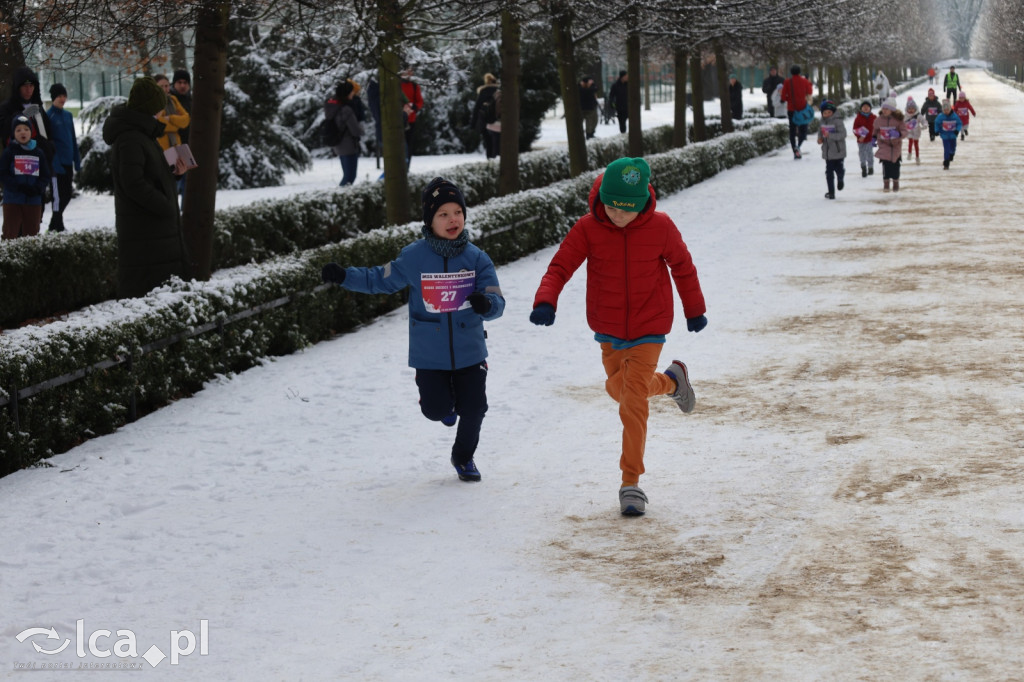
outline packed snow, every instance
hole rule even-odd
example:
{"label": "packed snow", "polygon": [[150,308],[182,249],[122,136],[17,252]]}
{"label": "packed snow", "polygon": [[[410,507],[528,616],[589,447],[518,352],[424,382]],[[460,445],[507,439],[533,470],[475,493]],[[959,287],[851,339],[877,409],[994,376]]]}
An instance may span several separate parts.
{"label": "packed snow", "polygon": [[[64,679],[64,671],[38,672],[45,666],[145,669],[147,679],[232,680],[708,680],[1017,679],[1024,666],[1024,383],[1021,284],[1021,208],[1024,95],[977,70],[961,74],[977,114],[949,172],[941,169],[941,142],[921,141],[921,164],[903,163],[901,192],[883,194],[881,171],[860,178],[854,140],[848,142],[846,189],[826,201],[824,167],[812,138],[797,162],[785,148],[657,202],[678,224],[700,273],[710,324],[701,334],[686,333],[681,308],[661,359],[687,362],[697,396],[696,411],[684,416],[669,398],[653,398],[643,487],[651,500],[646,517],[623,518],[618,509],[620,427],[584,311],[585,271],[578,272],[562,296],[554,327],[538,328],[527,321],[535,289],[556,246],[497,269],[507,303],[504,317],[489,324],[489,408],[477,457],[482,483],[460,483],[447,461],[454,431],[420,416],[412,370],[406,366],[407,313],[396,310],[355,331],[235,376],[217,378],[197,394],[35,467],[0,479],[0,678]],[[71,229],[113,221],[84,195],[68,208]],[[336,182],[341,169],[319,167],[286,187]],[[440,167],[446,159],[413,159],[413,172]],[[249,200],[231,191],[220,205]],[[922,103],[927,84],[909,92]]]}

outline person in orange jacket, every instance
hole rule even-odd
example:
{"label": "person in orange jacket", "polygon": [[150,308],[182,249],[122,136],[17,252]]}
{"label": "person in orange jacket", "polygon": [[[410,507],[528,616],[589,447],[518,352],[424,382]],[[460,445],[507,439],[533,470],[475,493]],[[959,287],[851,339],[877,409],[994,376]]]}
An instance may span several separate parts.
{"label": "person in orange jacket", "polygon": [[183,142],[180,131],[190,126],[190,114],[171,91],[171,83],[165,74],[158,74],[153,78],[164,91],[167,98],[167,106],[155,116],[164,126],[164,134],[156,140],[164,151]]}
{"label": "person in orange jacket", "polygon": [[683,305],[689,331],[698,333],[707,325],[706,308],[695,265],[675,223],[664,213],[657,211],[655,194],[650,181],[650,166],[641,158],[621,158],[612,162],[593,184],[589,194],[590,211],[575,223],[552,259],[537,291],[530,319],[536,325],[550,326],[554,321],[560,293],[575,271],[587,260],[587,320],[601,349],[606,378],[605,389],[618,404],[622,430],[620,510],[623,515],[643,515],[648,499],[638,484],[643,468],[650,397],[670,395],[684,413],[693,411],[695,400],[685,363],[675,359],[663,372],[656,371],[660,355],[673,321],[673,283]]}

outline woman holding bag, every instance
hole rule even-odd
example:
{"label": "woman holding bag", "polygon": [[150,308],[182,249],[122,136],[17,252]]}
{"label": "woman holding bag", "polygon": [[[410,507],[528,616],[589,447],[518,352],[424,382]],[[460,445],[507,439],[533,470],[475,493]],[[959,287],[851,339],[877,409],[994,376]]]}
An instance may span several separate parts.
{"label": "woman holding bag", "polygon": [[813,97],[813,83],[801,74],[801,66],[793,65],[790,70],[791,77],[785,81],[782,92],[782,100],[787,106],[787,115],[789,119],[789,137],[795,160],[802,158],[800,147],[807,137],[808,125],[813,118],[814,114],[810,103]]}

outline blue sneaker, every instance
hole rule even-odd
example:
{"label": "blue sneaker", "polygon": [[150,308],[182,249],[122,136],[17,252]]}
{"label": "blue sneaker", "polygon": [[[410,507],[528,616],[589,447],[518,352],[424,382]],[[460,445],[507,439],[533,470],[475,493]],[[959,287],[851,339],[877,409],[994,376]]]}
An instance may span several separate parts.
{"label": "blue sneaker", "polygon": [[472,459],[463,464],[458,464],[454,460],[450,461],[456,470],[460,480],[468,482],[479,482],[481,479],[481,475],[474,462]]}
{"label": "blue sneaker", "polygon": [[454,410],[451,413],[441,418],[441,422],[448,427],[453,427],[457,422],[458,416]]}

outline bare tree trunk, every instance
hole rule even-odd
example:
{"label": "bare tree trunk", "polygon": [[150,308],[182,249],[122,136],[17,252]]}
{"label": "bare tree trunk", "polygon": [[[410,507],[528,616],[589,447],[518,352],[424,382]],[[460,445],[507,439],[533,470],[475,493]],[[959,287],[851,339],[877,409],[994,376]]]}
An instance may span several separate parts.
{"label": "bare tree trunk", "polygon": [[698,52],[691,60],[691,102],[693,110],[693,141],[698,142],[708,140],[705,120],[704,103],[704,87],[702,75],[702,57]]}
{"label": "bare tree trunk", "polygon": [[639,31],[631,31],[627,37],[627,68],[628,80],[627,84],[628,98],[628,132],[627,143],[628,153],[633,157],[639,157],[643,155],[643,141],[641,117],[641,43]]}
{"label": "bare tree trunk", "polygon": [[519,173],[519,125],[521,60],[520,51],[521,25],[518,17],[509,8],[501,12],[501,42],[500,51],[502,63],[501,80],[501,119],[502,131],[500,143],[498,192],[501,196],[518,192],[520,188]]}
{"label": "bare tree trunk", "polygon": [[647,62],[644,66],[643,80],[644,98],[644,102],[643,111],[650,111],[652,102],[651,91],[651,86],[653,70],[651,63]]}
{"label": "bare tree trunk", "polygon": [[715,46],[715,62],[718,85],[718,91],[720,102],[722,133],[732,133],[735,129],[732,119],[731,112],[731,100],[729,91],[728,70],[724,51],[720,43],[716,41]]}
{"label": "bare tree trunk", "polygon": [[859,76],[859,64],[851,64],[850,69],[850,81],[851,79],[850,96],[852,100],[859,100],[861,96]]}
{"label": "bare tree trunk", "polygon": [[[25,59],[19,33],[15,23],[16,19],[12,11],[14,3],[9,0],[1,0],[0,5],[0,92],[5,100],[7,95],[11,90],[11,81],[14,71],[25,63]],[[2,131],[5,141],[10,131]]]}
{"label": "bare tree trunk", "polygon": [[684,147],[687,140],[686,107],[686,91],[688,59],[689,55],[686,49],[678,47],[674,51],[675,97],[674,104],[674,122],[672,143],[674,147]]}
{"label": "bare tree trunk", "polygon": [[184,40],[183,32],[179,29],[172,29],[170,39],[172,71],[180,69],[191,71],[187,62],[187,47]]}
{"label": "bare tree trunk", "polygon": [[228,27],[231,5],[230,0],[205,0],[200,7],[197,19],[193,107],[191,117],[189,142],[199,166],[188,172],[183,214],[183,229],[190,256],[195,266],[194,276],[201,280],[209,280],[212,268],[213,232],[219,169],[219,155],[227,57]]}
{"label": "bare tree trunk", "polygon": [[582,113],[580,108],[579,89],[577,82],[575,55],[571,27],[571,18],[567,12],[561,12],[552,18],[562,99],[567,132],[570,172],[570,177],[575,177],[588,170],[588,163]]}
{"label": "bare tree trunk", "polygon": [[401,224],[410,220],[412,202],[409,195],[405,134],[401,85],[399,72],[400,62],[399,47],[402,41],[402,28],[403,20],[399,3],[395,0],[378,0],[378,27],[381,37],[381,50],[378,72],[380,92],[380,107],[382,123],[382,141],[385,177],[384,184],[386,219],[389,224]]}

